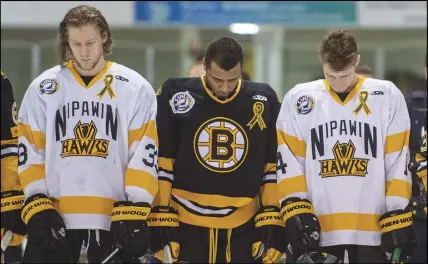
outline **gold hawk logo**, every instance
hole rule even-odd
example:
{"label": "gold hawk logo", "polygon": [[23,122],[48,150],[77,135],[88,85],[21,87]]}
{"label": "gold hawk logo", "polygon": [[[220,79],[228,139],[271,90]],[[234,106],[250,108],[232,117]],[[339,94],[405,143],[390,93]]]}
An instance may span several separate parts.
{"label": "gold hawk logo", "polygon": [[219,173],[225,173],[234,171],[242,164],[246,157],[248,150],[248,138],[243,128],[236,122],[230,119],[223,117],[217,117],[209,120],[200,126],[195,135],[194,140],[194,151],[197,158],[201,165],[210,170]]}
{"label": "gold hawk logo", "polygon": [[253,111],[254,115],[253,117],[247,125],[248,126],[250,127],[250,131],[257,123],[262,131],[266,126],[262,116],[262,115],[264,111],[264,104],[261,102],[255,102],[253,106]]}
{"label": "gold hawk logo", "polygon": [[360,103],[357,107],[353,112],[356,115],[363,109],[367,116],[370,114],[371,114],[371,112],[369,108],[367,103],[368,97],[368,92],[366,91],[361,91],[358,98]]}
{"label": "gold hawk logo", "polygon": [[101,99],[104,95],[107,91],[112,100],[115,96],[112,86],[111,87],[114,77],[113,79],[113,75],[109,74],[105,76],[104,80],[105,86],[97,96]]}
{"label": "gold hawk logo", "polygon": [[90,123],[83,123],[83,124],[79,121],[74,129],[75,138],[62,141],[62,151],[61,155],[64,159],[64,157],[78,156],[95,156],[104,158],[108,155],[108,151],[109,141],[102,139],[96,139],[97,129],[93,121],[89,124]]}
{"label": "gold hawk logo", "polygon": [[351,140],[347,143],[340,143],[337,141],[333,148],[333,153],[336,159],[331,159],[320,161],[321,169],[320,174],[322,178],[326,177],[343,176],[357,176],[364,177],[367,173],[367,168],[369,159],[364,159],[354,158],[355,150],[355,146]]}

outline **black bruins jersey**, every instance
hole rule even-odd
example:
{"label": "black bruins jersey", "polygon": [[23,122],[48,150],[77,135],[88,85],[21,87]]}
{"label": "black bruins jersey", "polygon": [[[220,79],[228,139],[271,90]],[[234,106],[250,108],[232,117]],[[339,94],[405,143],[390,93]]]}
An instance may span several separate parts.
{"label": "black bruins jersey", "polygon": [[2,70],[1,71],[1,190],[3,191],[20,189],[20,186],[17,171],[18,154],[17,139],[18,134],[17,131],[17,115],[16,104],[14,100],[11,83]]}
{"label": "black bruins jersey", "polygon": [[178,210],[180,221],[187,224],[216,228],[233,228],[245,223],[253,217],[261,204],[279,206],[276,188],[276,151],[277,147],[276,128],[276,121],[280,106],[276,92],[267,84],[239,80],[235,93],[226,100],[219,100],[206,85],[204,77],[198,78],[186,78],[168,79],[157,91],[158,107],[157,121],[159,138],[159,191],[154,204],[170,205]]}

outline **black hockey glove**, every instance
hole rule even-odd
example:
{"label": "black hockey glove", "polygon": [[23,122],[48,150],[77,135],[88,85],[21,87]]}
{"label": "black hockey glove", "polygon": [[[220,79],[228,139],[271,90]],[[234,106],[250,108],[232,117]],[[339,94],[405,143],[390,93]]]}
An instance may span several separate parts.
{"label": "black hockey glove", "polygon": [[149,214],[148,223],[151,228],[151,236],[150,247],[153,252],[155,257],[160,261],[164,262],[164,254],[163,250],[165,245],[169,245],[171,251],[171,255],[173,262],[177,262],[180,251],[180,245],[177,239],[177,230],[179,223],[178,212],[174,208],[167,206],[157,206],[152,209],[150,216]]}
{"label": "black hockey glove", "polygon": [[313,206],[308,200],[295,197],[291,197],[283,201],[281,205],[281,216],[282,220],[285,224],[285,228],[287,244],[288,249],[295,259],[297,259],[302,255],[311,252],[320,252],[320,248],[319,246],[321,235],[321,228],[318,220],[314,212]]}
{"label": "black hockey glove", "polygon": [[113,244],[112,242],[113,249],[121,248],[119,255],[125,263],[128,262],[134,261],[146,254],[150,237],[149,228],[146,221],[151,209],[149,203],[134,203],[130,201],[114,202],[114,207],[112,211],[112,220],[110,230],[112,237]]}
{"label": "black hockey glove", "polygon": [[339,259],[335,256],[330,254],[325,253],[313,252],[309,252],[311,253],[304,254],[299,257],[296,261],[295,263],[313,263],[320,264],[324,263],[333,264],[339,264],[344,263]]}
{"label": "black hockey glove", "polygon": [[281,220],[280,215],[280,211],[278,207],[272,206],[267,206],[259,209],[259,210],[255,217],[256,236],[257,236],[256,242],[252,246],[252,255],[254,259],[258,262],[265,263],[277,263],[282,255],[285,251],[285,232],[284,225]]}
{"label": "black hockey glove", "polygon": [[25,195],[22,191],[14,190],[9,191],[1,192],[1,239],[3,239],[4,235],[7,231],[11,231],[13,233],[13,237],[9,245],[12,246],[16,246],[21,244],[27,233],[26,226],[21,219],[21,213],[23,204],[25,199]]}
{"label": "black hockey glove", "polygon": [[401,251],[399,262],[404,261],[410,258],[415,248],[417,243],[415,234],[412,227],[413,219],[412,212],[405,211],[400,209],[388,212],[381,216],[379,220],[379,225],[381,233],[381,251],[384,256],[389,260],[391,260],[394,253],[395,249],[399,248]]}
{"label": "black hockey glove", "polygon": [[61,242],[65,242],[65,225],[61,216],[55,208],[53,202],[44,194],[39,193],[29,197],[24,203],[21,215],[23,222],[27,224],[28,237],[32,240],[37,247],[42,250],[51,251],[55,250]]}

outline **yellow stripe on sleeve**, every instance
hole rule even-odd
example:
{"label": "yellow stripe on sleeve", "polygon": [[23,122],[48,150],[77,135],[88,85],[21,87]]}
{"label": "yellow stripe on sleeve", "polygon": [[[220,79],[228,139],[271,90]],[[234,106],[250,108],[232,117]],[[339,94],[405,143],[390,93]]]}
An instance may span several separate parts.
{"label": "yellow stripe on sleeve", "polygon": [[158,144],[158,140],[156,124],[155,120],[151,120],[147,123],[143,124],[144,125],[140,128],[128,131],[128,148],[131,147],[132,143],[135,141],[141,141],[144,136],[146,136],[156,141],[157,145]]}
{"label": "yellow stripe on sleeve", "polygon": [[173,168],[175,160],[173,159],[160,157],[159,156],[158,161],[159,168],[170,171],[173,171]]}
{"label": "yellow stripe on sleeve", "polygon": [[286,144],[294,155],[303,158],[307,157],[306,156],[306,144],[303,140],[299,140],[298,137],[289,135],[281,130],[277,129],[278,146],[279,145]]}
{"label": "yellow stripe on sleeve", "polygon": [[263,206],[265,206],[270,205],[279,207],[278,187],[278,184],[276,183],[265,183],[260,189],[261,199]]}
{"label": "yellow stripe on sleeve", "polygon": [[159,188],[157,193],[153,201],[152,206],[152,207],[161,205],[162,206],[169,206],[170,202],[171,191],[172,185],[169,181],[159,180],[158,183],[159,184]]}
{"label": "yellow stripe on sleeve", "polygon": [[45,179],[45,164],[35,164],[37,165],[32,165],[27,168],[20,173],[18,174],[21,184],[21,185],[24,189],[28,185],[35,181]]}
{"label": "yellow stripe on sleeve", "polygon": [[18,136],[20,137],[22,136],[26,138],[30,144],[34,144],[35,145],[37,150],[41,150],[45,149],[46,143],[46,137],[44,133],[40,131],[36,131],[31,129],[31,127],[20,122],[19,124],[18,122]]}
{"label": "yellow stripe on sleeve", "polygon": [[264,173],[269,172],[276,172],[276,164],[274,163],[267,163],[264,168]]}
{"label": "yellow stripe on sleeve", "polygon": [[408,130],[406,131],[390,135],[389,134],[386,138],[384,149],[384,151],[385,155],[390,153],[397,152],[402,150],[404,146],[408,146],[409,145],[409,141],[410,131]]}
{"label": "yellow stripe on sleeve", "polygon": [[278,186],[278,190],[279,198],[282,199],[288,195],[295,193],[302,192],[307,192],[307,187],[306,180],[304,175],[300,175],[298,176],[286,178],[281,181]]}
{"label": "yellow stripe on sleeve", "polygon": [[125,186],[136,186],[142,188],[146,190],[154,197],[155,197],[157,192],[158,192],[158,182],[156,178],[154,176],[147,172],[142,170],[139,170],[128,168],[125,177]]}
{"label": "yellow stripe on sleeve", "polygon": [[386,196],[395,196],[402,197],[406,199],[410,199],[412,192],[412,187],[411,183],[405,181],[400,179],[393,179],[392,181],[388,181],[386,184]]}

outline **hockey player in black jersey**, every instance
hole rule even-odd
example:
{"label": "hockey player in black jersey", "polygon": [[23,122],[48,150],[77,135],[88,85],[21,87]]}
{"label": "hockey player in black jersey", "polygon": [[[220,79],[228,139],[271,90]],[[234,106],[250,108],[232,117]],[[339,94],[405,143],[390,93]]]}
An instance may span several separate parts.
{"label": "hockey player in black jersey", "polygon": [[7,263],[12,262],[20,262],[21,258],[21,244],[26,233],[25,225],[22,221],[20,216],[21,212],[21,207],[25,198],[21,189],[17,171],[18,167],[18,155],[17,132],[16,116],[17,114],[16,105],[13,94],[12,86],[10,81],[1,69],[1,239],[3,240],[5,233],[9,231],[14,234],[5,253],[5,260]]}
{"label": "hockey player in black jersey", "polygon": [[233,38],[220,38],[211,42],[206,52],[204,62],[206,75],[196,78],[169,78],[157,91],[158,109],[157,123],[159,136],[159,188],[148,223],[152,228],[151,248],[157,258],[162,259],[162,248],[169,244],[172,250],[173,259],[193,263],[228,263],[232,262],[247,263],[253,262],[276,263],[284,251],[282,247],[283,227],[279,219],[279,203],[276,190],[276,121],[280,105],[276,93],[268,84],[245,81],[241,79],[243,60],[243,52],[241,46]]}

